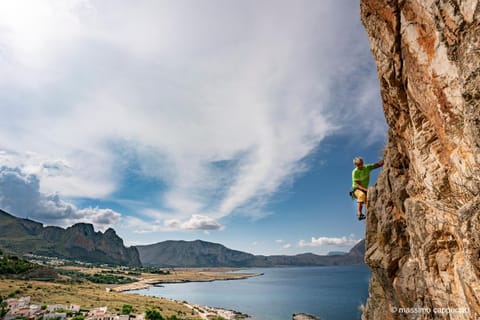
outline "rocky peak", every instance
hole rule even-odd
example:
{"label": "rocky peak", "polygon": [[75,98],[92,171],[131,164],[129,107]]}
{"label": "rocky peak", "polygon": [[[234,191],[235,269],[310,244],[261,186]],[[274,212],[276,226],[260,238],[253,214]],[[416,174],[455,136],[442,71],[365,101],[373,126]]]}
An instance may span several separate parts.
{"label": "rocky peak", "polygon": [[118,243],[119,245],[123,246],[123,239],[122,239],[117,235],[115,230],[112,228],[108,228],[103,234],[103,236],[104,238],[109,240],[109,241]]}
{"label": "rocky peak", "polygon": [[105,236],[112,237],[118,237],[115,230],[112,228],[108,228],[104,233]]}
{"label": "rocky peak", "polygon": [[0,210],[0,246],[12,252],[19,254],[28,253],[32,252],[39,255],[54,256],[71,259],[83,260],[88,262],[118,264],[133,266],[140,266],[140,262],[137,249],[133,247],[128,248],[124,246],[123,240],[119,237],[113,229],[107,229],[105,233],[99,232],[95,232],[93,225],[85,223],[79,223],[65,229],[58,227],[51,226],[45,227],[40,223],[25,219],[18,218]]}
{"label": "rocky peak", "polygon": [[[362,319],[404,319],[413,315],[399,312],[400,308],[410,308],[418,319],[480,319],[480,169],[480,5],[478,0],[361,0],[361,18],[369,36],[372,53],[376,62],[385,117],[390,128],[385,153],[385,164],[376,184],[368,194],[366,241],[366,261],[373,271],[368,302]],[[458,311],[434,314],[435,310],[446,310]]]}
{"label": "rocky peak", "polygon": [[84,223],[79,223],[72,225],[73,226],[67,228],[68,231],[73,232],[77,232],[82,234],[87,237],[93,236],[95,233],[94,228],[92,224]]}

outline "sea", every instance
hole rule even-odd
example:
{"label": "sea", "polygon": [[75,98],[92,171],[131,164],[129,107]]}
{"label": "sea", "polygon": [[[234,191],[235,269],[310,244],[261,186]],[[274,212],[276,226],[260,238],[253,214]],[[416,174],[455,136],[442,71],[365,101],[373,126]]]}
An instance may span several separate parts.
{"label": "sea", "polygon": [[291,320],[294,313],[307,313],[318,317],[323,320],[350,320],[361,319],[360,305],[365,304],[368,294],[368,285],[371,273],[367,266],[326,266],[322,267],[265,268],[242,270],[242,273],[248,272],[263,275],[240,280],[230,280],[207,282],[195,282],[175,284],[166,284],[161,287],[151,287],[147,289],[131,291],[138,294],[168,298],[196,304],[238,311],[250,315],[253,320]]}

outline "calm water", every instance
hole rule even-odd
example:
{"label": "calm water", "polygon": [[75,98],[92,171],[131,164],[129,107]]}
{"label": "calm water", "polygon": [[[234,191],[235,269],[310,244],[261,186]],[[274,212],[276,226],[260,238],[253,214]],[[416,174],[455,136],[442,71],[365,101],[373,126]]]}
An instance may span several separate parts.
{"label": "calm water", "polygon": [[134,293],[163,297],[179,300],[185,300],[191,303],[240,311],[251,315],[254,320],[290,320],[293,313],[305,312],[319,317],[323,320],[347,320],[360,319],[359,305],[365,303],[368,293],[368,283],[370,276],[370,272],[367,266],[342,266],[340,267],[316,267],[251,269],[246,272],[259,273],[265,273],[261,276],[242,280],[176,284],[168,284],[163,287],[153,287],[148,289],[134,291]]}

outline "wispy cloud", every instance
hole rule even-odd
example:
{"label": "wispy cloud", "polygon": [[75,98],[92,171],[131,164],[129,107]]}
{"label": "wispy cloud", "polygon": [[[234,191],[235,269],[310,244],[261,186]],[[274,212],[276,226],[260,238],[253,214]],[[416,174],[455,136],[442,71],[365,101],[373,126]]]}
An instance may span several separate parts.
{"label": "wispy cloud", "polygon": [[299,247],[310,247],[329,246],[333,246],[350,247],[354,245],[360,241],[361,240],[355,239],[354,240],[354,235],[350,235],[349,237],[321,237],[316,238],[314,237],[311,238],[310,242],[308,242],[304,240],[300,240],[298,244]]}
{"label": "wispy cloud", "polygon": [[184,222],[177,220],[169,220],[165,221],[165,225],[169,228],[173,229],[196,230],[206,230],[204,231],[213,230],[218,230],[223,228],[217,221],[207,216],[197,215],[193,215],[190,219]]}
{"label": "wispy cloud", "polygon": [[[39,178],[40,193],[49,194],[59,191],[66,197],[107,198],[120,188],[123,178],[118,166],[131,164],[122,156],[126,150],[134,154],[141,174],[163,180],[165,185],[155,202],[143,204],[154,212],[157,207],[162,207],[161,213],[124,220],[138,227],[138,232],[178,229],[220,230],[221,219],[235,212],[253,215],[257,218],[269,213],[264,208],[272,196],[309,168],[305,158],[316,149],[323,139],[352,121],[361,122],[367,131],[381,121],[371,115],[378,92],[374,86],[356,84],[376,81],[376,77],[359,67],[370,58],[364,31],[349,27],[358,14],[347,1],[201,1],[143,1],[115,3],[115,11],[108,2],[81,0],[46,0],[40,4],[34,2],[5,1],[0,4],[0,83],[4,89],[0,95],[0,149],[8,153],[8,157],[0,157],[0,164],[16,167]],[[365,121],[346,116],[352,106],[368,116]]]}

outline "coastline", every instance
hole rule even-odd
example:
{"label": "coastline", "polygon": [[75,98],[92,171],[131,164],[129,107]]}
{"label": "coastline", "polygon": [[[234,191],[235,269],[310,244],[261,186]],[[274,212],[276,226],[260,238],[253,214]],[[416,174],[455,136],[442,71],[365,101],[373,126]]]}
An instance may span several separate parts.
{"label": "coastline", "polygon": [[[207,320],[221,317],[226,320],[236,320],[248,318],[249,316],[240,312],[216,307],[204,306],[191,303],[184,300],[180,301],[168,298],[148,296],[133,293],[132,291],[166,283],[205,282],[224,280],[238,280],[260,275],[252,273],[232,273],[232,271],[246,270],[233,268],[228,269],[224,268],[213,269],[209,268],[199,268],[195,269],[169,269],[170,273],[162,275],[147,273],[143,273],[138,277],[136,282],[126,285],[118,285],[98,284],[90,282],[72,282],[67,276],[55,281],[44,281],[9,278],[3,278],[0,282],[0,296],[6,296],[14,294],[19,297],[30,296],[32,302],[38,304],[58,304],[71,303],[91,308],[104,306],[116,313],[120,312],[123,305],[132,305],[135,311],[140,313],[150,308],[162,310],[162,315],[167,317],[174,316],[179,316],[183,319]],[[70,269],[85,273],[91,274],[100,272],[100,269],[95,269],[79,267],[74,267]]]}
{"label": "coastline", "polygon": [[250,316],[246,314],[237,311],[220,308],[205,306],[195,304],[191,304],[187,302],[182,302],[174,300],[178,303],[183,303],[184,306],[192,310],[195,310],[200,317],[205,320],[209,320],[213,317],[220,317],[226,320],[239,320],[243,319],[250,318]]}
{"label": "coastline", "polygon": [[[124,292],[147,289],[153,286],[165,284],[187,283],[194,282],[202,282],[225,281],[240,280],[263,275],[263,273],[230,273],[233,269],[220,269],[222,270],[203,269],[199,271],[193,271],[190,269],[186,269],[177,272],[173,277],[159,276],[149,276],[140,278],[139,281],[110,288],[110,290],[118,292]],[[188,272],[188,274],[182,274],[182,272]]]}
{"label": "coastline", "polygon": [[[193,282],[202,282],[225,281],[240,280],[263,275],[263,273],[231,273],[231,271],[236,271],[236,269],[216,269],[212,271],[212,269],[203,269],[194,271],[195,277],[188,276],[179,278],[177,273],[173,279],[165,279],[165,276],[157,276],[139,279],[139,281],[133,283],[121,285],[113,288],[107,288],[107,290],[128,294],[136,294],[131,291],[146,289],[155,286],[165,284],[190,283]],[[226,320],[237,320],[249,318],[251,316],[235,310],[231,310],[215,307],[194,304],[184,301],[173,300],[175,299],[162,298],[181,304],[191,310],[196,312],[201,319],[207,320],[213,317],[220,317]],[[191,268],[190,269],[179,270],[178,272],[192,272]]]}
{"label": "coastline", "polygon": [[[263,300],[250,300],[245,303],[228,304],[228,300],[236,299],[231,295],[231,288],[243,288],[243,292],[249,293],[248,288],[251,280],[236,283],[222,282],[213,285],[220,293],[221,299],[196,300],[195,295],[189,295],[190,289],[182,290],[176,295],[171,295],[167,298],[162,298],[160,294],[151,296],[149,292],[137,293],[129,291],[118,292],[111,289],[113,285],[92,283],[87,281],[75,282],[66,277],[54,282],[49,282],[34,280],[11,279],[7,278],[0,282],[0,296],[7,296],[14,292],[21,296],[30,296],[33,303],[42,305],[71,303],[81,305],[87,309],[105,306],[114,313],[119,314],[125,304],[133,306],[134,314],[140,314],[149,308],[161,311],[162,316],[190,320],[203,320],[221,318],[228,320],[235,320],[256,317],[263,314],[262,310],[250,307]],[[336,275],[349,274],[355,271],[355,276],[346,282],[349,284],[348,295],[351,290],[357,290],[360,297],[366,289],[359,292],[357,286],[365,281],[359,279],[357,270],[366,277],[371,276],[367,268],[347,270],[336,267],[334,271]],[[185,281],[185,274],[196,275],[195,279],[202,279],[204,283],[206,277],[212,277],[212,270],[189,269],[191,270],[177,270],[169,278],[176,277],[180,280]],[[241,278],[255,276],[265,270],[234,269],[235,272],[231,273],[227,270],[220,275],[218,269],[213,272],[218,280],[231,278],[238,279],[238,273],[251,271],[252,273],[241,275]],[[292,313],[306,311],[303,304],[298,305],[292,304],[287,313],[277,309],[275,315],[282,314],[276,319],[291,319]],[[260,288],[254,289],[259,299],[273,299],[270,295],[278,293],[280,298],[285,296],[284,290],[271,291],[268,287],[266,291]],[[145,281],[144,285],[152,286],[159,274],[137,274],[136,279]],[[293,279],[281,270],[277,270],[278,279]],[[344,303],[349,314],[353,316],[358,312],[358,303],[353,310]],[[292,288],[298,288],[298,285],[307,285],[306,289],[311,287],[308,282],[299,283],[290,281]],[[196,293],[203,297],[202,293],[205,288],[209,288],[210,284],[199,284],[203,289]],[[335,313],[330,312],[327,307],[326,315],[330,318],[335,319]],[[293,297],[287,301],[278,308],[288,306]],[[343,276],[337,279],[344,282],[348,277]],[[317,310],[312,309],[310,314],[321,313]],[[289,271],[299,275],[298,269]],[[323,274],[328,270],[314,270]],[[261,278],[270,278],[271,274],[266,272],[266,276]],[[310,294],[304,297],[307,299],[317,294]],[[242,314],[231,310],[239,310],[248,314]],[[317,300],[309,300],[312,305],[317,303]],[[89,270],[90,273],[96,273],[100,270]],[[330,303],[332,298],[327,298],[325,303]],[[352,317],[340,317],[339,319],[352,319]],[[252,282],[264,281],[259,279]],[[144,275],[146,279],[139,279]],[[166,288],[164,295],[168,295]],[[191,279],[187,282],[196,282]],[[301,301],[306,302],[302,296]],[[172,279],[161,279],[165,281]],[[135,286],[139,286],[138,281]],[[206,276],[203,272],[207,272]]]}

